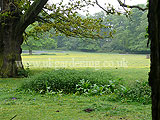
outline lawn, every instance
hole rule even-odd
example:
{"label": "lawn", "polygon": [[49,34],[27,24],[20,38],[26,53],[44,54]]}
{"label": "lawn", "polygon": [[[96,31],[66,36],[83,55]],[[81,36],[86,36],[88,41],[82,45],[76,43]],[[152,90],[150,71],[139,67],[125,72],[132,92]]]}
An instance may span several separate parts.
{"label": "lawn", "polygon": [[30,55],[23,54],[22,56],[24,64],[27,65],[27,63],[31,66],[29,67],[35,68],[39,67],[44,68],[44,67],[46,68],[50,67],[55,68],[63,67],[68,68],[81,68],[90,67],[98,69],[105,68],[149,68],[150,64],[150,60],[148,59],[146,59],[146,55],[127,54],[116,54],[98,53],[93,53],[75,52],[55,52],[57,53],[52,53],[36,55],[28,56]]}
{"label": "lawn", "polygon": [[[110,120],[117,120],[121,119],[126,120],[151,120],[151,104],[143,105],[142,103],[134,102],[130,102],[112,101],[108,99],[106,95],[100,96],[85,96],[81,95],[79,96],[71,94],[67,95],[63,94],[51,95],[45,94],[25,93],[21,91],[16,91],[26,79],[22,78],[15,78],[11,79],[0,79],[0,120],[7,120],[13,118],[13,120],[75,120]],[[102,69],[110,72],[112,75],[123,79],[126,86],[129,86],[136,81],[147,81],[149,69],[149,61],[145,55],[128,55],[130,54],[122,55],[117,54],[95,53],[69,52],[62,53],[56,53],[48,55],[34,55],[30,56],[25,54],[22,55],[24,63],[29,63],[29,67],[33,76],[49,69],[62,67],[69,68],[83,69],[87,67],[88,63],[90,63],[90,67],[96,70],[100,70]],[[89,108],[95,109],[91,113],[83,111]],[[82,63],[87,64],[87,65],[83,65]],[[36,63],[36,66],[33,65]]]}

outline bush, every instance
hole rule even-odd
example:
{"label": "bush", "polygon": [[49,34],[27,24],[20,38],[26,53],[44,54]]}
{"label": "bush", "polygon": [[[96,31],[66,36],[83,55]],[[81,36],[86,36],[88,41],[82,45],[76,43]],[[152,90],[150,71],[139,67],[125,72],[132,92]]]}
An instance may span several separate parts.
{"label": "bush", "polygon": [[18,77],[29,77],[30,73],[30,70],[29,65],[28,63],[26,69],[19,69],[18,72]]}
{"label": "bush", "polygon": [[101,95],[114,93],[117,89],[118,88],[121,86],[121,82],[120,81],[121,79],[118,80],[118,79],[115,81],[110,80],[106,83],[108,84],[102,85],[103,84],[99,85],[101,84],[97,85],[95,82],[95,84],[89,83],[91,82],[87,80],[86,82],[84,79],[82,80],[76,85],[76,89],[77,93],[76,94],[92,95]]}
{"label": "bush", "polygon": [[130,102],[139,102],[145,104],[150,104],[151,102],[151,89],[149,85],[148,86],[148,82],[144,82],[136,81],[134,84],[128,87],[126,87],[122,85],[120,85],[118,89],[117,87],[115,90],[115,92],[111,93],[108,98],[110,99],[108,100],[115,101]]}
{"label": "bush", "polygon": [[119,91],[118,95],[120,96],[122,100],[125,100],[133,102],[140,102],[144,104],[148,104],[151,103],[151,89],[148,83],[149,82],[144,82],[136,81],[135,84],[134,84],[129,88],[127,88],[124,90]]}
{"label": "bush", "polygon": [[125,87],[123,84],[122,79],[117,78],[112,76],[108,71],[102,70],[98,70],[98,71],[90,69],[81,70],[69,69],[59,69],[61,70],[57,70],[47,71],[42,73],[31,77],[32,78],[27,78],[26,82],[20,88],[28,91],[32,91],[40,93],[56,94],[61,93],[69,94],[84,95],[102,95],[106,94],[108,95],[108,99],[113,101],[132,102],[139,102],[144,104],[148,104],[151,103],[151,97],[150,99],[151,94],[151,90],[148,84],[148,82],[142,82],[136,81],[135,84],[128,86],[130,87]]}
{"label": "bush", "polygon": [[29,89],[30,90],[38,92],[44,93],[47,91],[52,91],[56,92],[59,91],[63,91],[63,93],[75,93],[77,92],[76,85],[82,80],[89,81],[91,85],[95,84],[99,86],[104,85],[109,85],[109,83],[111,80],[115,80],[117,78],[114,78],[111,74],[106,71],[101,71],[103,70],[97,71],[90,69],[81,70],[67,69],[61,69],[59,70],[54,70],[45,72],[32,77],[28,79],[27,80],[22,86],[21,88],[27,90]]}

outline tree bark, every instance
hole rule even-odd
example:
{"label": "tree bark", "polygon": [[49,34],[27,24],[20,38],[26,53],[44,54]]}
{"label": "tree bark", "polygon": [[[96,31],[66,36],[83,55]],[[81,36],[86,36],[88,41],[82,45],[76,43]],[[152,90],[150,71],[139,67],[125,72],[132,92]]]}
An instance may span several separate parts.
{"label": "tree bark", "polygon": [[160,1],[158,0],[149,0],[149,12],[148,16],[149,26],[149,38],[151,42],[151,64],[149,76],[149,81],[152,91],[152,120],[160,120],[160,8]]}
{"label": "tree bark", "polygon": [[[18,74],[18,69],[23,69],[23,65],[21,64],[21,54],[22,50],[21,49],[21,45],[23,42],[23,33],[21,34],[20,35],[18,31],[16,31],[16,27],[19,23],[19,16],[15,16],[17,15],[15,13],[13,18],[13,16],[8,17],[4,17],[3,20],[1,19],[2,24],[0,24],[0,76],[3,77],[16,77]],[[16,61],[20,61],[18,63],[22,65],[17,66],[16,62]]]}

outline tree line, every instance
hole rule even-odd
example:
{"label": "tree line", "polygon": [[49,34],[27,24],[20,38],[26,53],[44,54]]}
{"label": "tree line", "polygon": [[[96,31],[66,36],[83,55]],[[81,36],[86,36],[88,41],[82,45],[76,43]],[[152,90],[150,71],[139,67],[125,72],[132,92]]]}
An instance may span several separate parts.
{"label": "tree line", "polygon": [[[89,17],[95,19],[101,19],[103,24],[111,27],[105,28],[104,27],[101,31],[102,34],[111,32],[112,30],[112,37],[95,38],[77,37],[73,37],[65,36],[64,34],[60,34],[56,35],[54,29],[50,29],[49,31],[43,32],[37,32],[34,27],[39,25],[35,23],[31,25],[26,29],[26,33],[28,33],[28,35],[22,47],[25,50],[31,49],[32,50],[52,50],[56,49],[61,50],[80,51],[89,52],[106,52],[127,53],[148,53],[151,51],[150,50],[147,46],[147,40],[148,42],[147,33],[147,25],[148,27],[147,16],[148,12],[146,11],[141,11],[137,9],[132,9],[131,14],[131,15],[127,17],[124,15],[107,15],[103,12],[95,13],[94,15],[90,15]],[[86,16],[79,15],[79,16],[84,17]]]}

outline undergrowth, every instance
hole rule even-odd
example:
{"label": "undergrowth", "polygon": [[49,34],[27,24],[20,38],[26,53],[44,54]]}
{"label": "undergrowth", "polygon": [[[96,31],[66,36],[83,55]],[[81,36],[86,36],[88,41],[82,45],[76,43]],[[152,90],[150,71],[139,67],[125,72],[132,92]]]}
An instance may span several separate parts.
{"label": "undergrowth", "polygon": [[151,103],[150,94],[151,96],[151,91],[149,86],[147,82],[141,82],[137,81],[132,85],[129,86],[131,87],[126,87],[123,83],[123,79],[115,76],[112,76],[112,74],[105,70],[98,70],[98,71],[90,69],[81,70],[69,69],[60,69],[58,70],[53,70],[47,71],[37,75],[27,78],[26,82],[21,86],[20,90],[28,91],[33,92],[44,94],[54,95],[55,94],[67,94],[84,95],[88,96],[99,95],[107,95],[108,99],[113,101],[132,102],[139,102],[144,104],[148,104]]}

